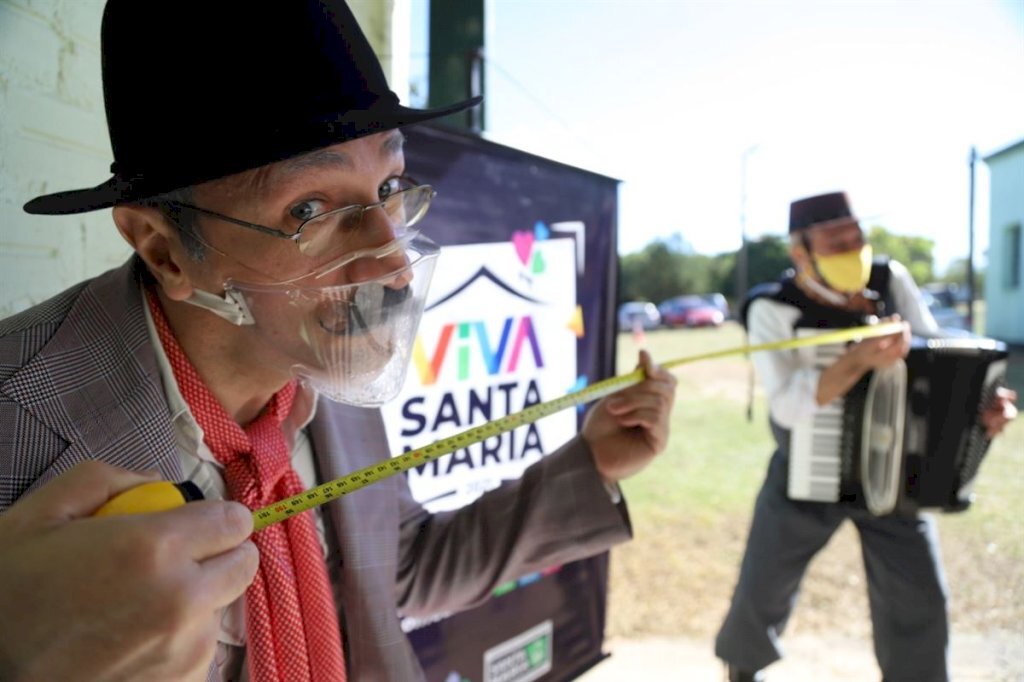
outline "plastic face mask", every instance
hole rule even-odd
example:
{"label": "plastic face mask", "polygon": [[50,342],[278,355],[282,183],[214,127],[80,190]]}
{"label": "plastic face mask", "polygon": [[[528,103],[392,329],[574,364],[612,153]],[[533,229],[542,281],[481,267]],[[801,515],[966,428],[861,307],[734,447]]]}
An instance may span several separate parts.
{"label": "plastic face mask", "polygon": [[859,249],[832,255],[815,255],[814,259],[817,270],[828,286],[834,290],[847,294],[861,293],[869,281],[873,258],[873,251],[870,245],[866,244]]}
{"label": "plastic face mask", "polygon": [[[198,291],[189,302],[209,310],[239,326],[250,327],[254,343],[265,344],[276,370],[289,372],[331,400],[359,406],[379,406],[395,396],[404,382],[413,344],[439,248],[433,241],[419,234],[407,241],[393,242],[381,248],[361,251],[358,257],[295,281],[272,284],[259,284],[227,280],[223,297]],[[387,273],[374,279],[333,286],[320,283],[347,279],[351,273],[369,266]]]}

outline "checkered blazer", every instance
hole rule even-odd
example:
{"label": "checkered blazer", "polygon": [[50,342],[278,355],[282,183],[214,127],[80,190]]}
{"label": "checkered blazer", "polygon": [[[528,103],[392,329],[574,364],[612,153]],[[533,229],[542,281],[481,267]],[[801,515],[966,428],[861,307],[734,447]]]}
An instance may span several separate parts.
{"label": "checkered blazer", "polygon": [[[631,536],[624,505],[612,505],[581,439],[575,439],[526,471],[522,479],[490,493],[460,511],[430,515],[413,500],[403,476],[389,478],[328,504],[326,510],[340,550],[340,614],[350,679],[356,682],[408,682],[423,679],[423,672],[399,624],[399,614],[419,617],[464,608],[486,600],[495,586],[533,571],[598,553]],[[120,268],[80,284],[31,309],[0,322],[0,512],[25,493],[90,458],[135,470],[156,469],[172,481],[182,477],[168,410],[143,315],[139,281],[140,263],[134,258]],[[380,411],[349,407],[322,400],[309,431],[322,477],[335,478],[389,456]]]}

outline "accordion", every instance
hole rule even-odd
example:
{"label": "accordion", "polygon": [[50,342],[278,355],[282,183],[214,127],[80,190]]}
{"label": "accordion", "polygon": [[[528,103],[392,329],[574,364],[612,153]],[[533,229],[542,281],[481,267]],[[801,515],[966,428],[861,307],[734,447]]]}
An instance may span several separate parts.
{"label": "accordion", "polygon": [[[867,373],[845,396],[819,408],[791,429],[788,481],[788,495],[791,499],[844,504],[867,509],[874,515],[911,514],[924,507],[963,512],[973,501],[973,485],[990,442],[980,421],[980,409],[988,404],[1005,378],[1008,353],[1004,343],[979,337],[914,338],[907,358],[887,368]],[[842,345],[826,345],[808,348],[817,367],[828,367],[844,350]],[[814,334],[819,330],[797,330]]]}

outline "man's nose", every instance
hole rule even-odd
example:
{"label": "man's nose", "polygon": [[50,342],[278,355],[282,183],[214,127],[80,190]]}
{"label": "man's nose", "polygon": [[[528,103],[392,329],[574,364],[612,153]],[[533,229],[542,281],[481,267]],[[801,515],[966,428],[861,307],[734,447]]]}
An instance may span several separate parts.
{"label": "man's nose", "polygon": [[364,282],[394,275],[393,281],[386,283],[390,288],[402,288],[412,280],[412,274],[409,268],[410,261],[404,244],[396,242],[405,231],[404,226],[398,225],[379,207],[364,212],[360,228],[367,239],[360,245],[360,249],[372,249],[379,252],[356,260],[347,267],[347,280],[352,283]]}

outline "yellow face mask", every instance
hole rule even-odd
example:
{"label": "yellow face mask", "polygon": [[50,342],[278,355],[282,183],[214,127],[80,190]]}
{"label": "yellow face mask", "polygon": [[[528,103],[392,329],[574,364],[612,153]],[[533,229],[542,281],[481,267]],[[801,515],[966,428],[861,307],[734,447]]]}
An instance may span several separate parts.
{"label": "yellow face mask", "polygon": [[832,255],[817,255],[813,257],[818,271],[829,287],[836,291],[848,294],[860,293],[865,287],[870,277],[873,258],[872,246],[866,244],[858,250],[854,250]]}

